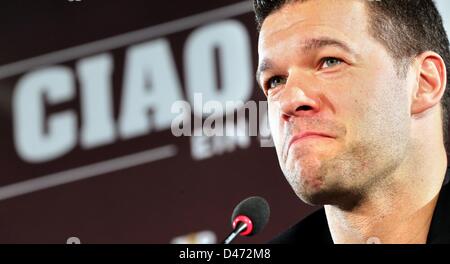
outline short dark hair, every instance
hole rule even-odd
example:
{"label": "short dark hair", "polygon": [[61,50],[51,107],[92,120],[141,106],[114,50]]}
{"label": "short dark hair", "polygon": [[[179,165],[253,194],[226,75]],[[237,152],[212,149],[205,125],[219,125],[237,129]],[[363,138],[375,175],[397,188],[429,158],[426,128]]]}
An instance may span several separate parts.
{"label": "short dark hair", "polygon": [[[405,62],[410,62],[412,58],[426,51],[434,51],[443,57],[446,67],[448,76],[450,60],[449,41],[444,28],[441,16],[436,6],[432,0],[390,0],[372,1],[366,0],[366,5],[369,15],[369,32],[374,38],[384,45],[391,56],[398,64],[399,74],[406,65]],[[260,30],[264,21],[269,15],[287,4],[299,1],[304,2],[309,0],[254,0],[254,8],[258,30]],[[441,101],[444,142],[447,147],[448,142],[448,122],[450,99],[449,82],[447,82],[446,91]]]}

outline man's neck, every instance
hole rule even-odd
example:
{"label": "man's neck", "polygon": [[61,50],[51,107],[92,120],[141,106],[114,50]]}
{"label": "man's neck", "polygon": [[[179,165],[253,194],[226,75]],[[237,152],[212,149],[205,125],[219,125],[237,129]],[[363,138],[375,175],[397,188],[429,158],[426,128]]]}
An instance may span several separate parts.
{"label": "man's neck", "polygon": [[427,236],[436,202],[437,196],[421,207],[411,207],[402,209],[397,208],[387,211],[382,209],[372,208],[365,210],[360,210],[366,212],[346,212],[332,206],[325,206],[326,215],[334,243],[407,243],[421,244],[426,243]]}
{"label": "man's neck", "polygon": [[447,165],[445,151],[441,150],[433,156],[434,160],[422,161],[422,163],[417,163],[402,172],[398,171],[393,176],[393,182],[373,191],[356,207],[345,211],[337,206],[326,205],[325,210],[330,230],[334,243],[412,243],[417,244],[426,243],[431,221],[446,170]]}

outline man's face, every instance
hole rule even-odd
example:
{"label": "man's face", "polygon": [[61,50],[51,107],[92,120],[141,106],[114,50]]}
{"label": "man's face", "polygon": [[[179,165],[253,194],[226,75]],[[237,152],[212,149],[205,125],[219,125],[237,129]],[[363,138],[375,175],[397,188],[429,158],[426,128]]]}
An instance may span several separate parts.
{"label": "man's face", "polygon": [[368,17],[364,1],[352,0],[311,0],[306,2],[299,1],[286,5],[266,18],[262,26],[259,39],[259,66],[258,81],[265,91],[269,106],[269,121],[281,168],[297,195],[306,202],[313,204],[344,204],[365,196],[371,188],[378,187],[398,168],[407,153],[410,134],[410,119],[411,96],[415,81],[414,74],[409,73],[407,78],[398,77],[396,64],[384,47],[369,34]]}

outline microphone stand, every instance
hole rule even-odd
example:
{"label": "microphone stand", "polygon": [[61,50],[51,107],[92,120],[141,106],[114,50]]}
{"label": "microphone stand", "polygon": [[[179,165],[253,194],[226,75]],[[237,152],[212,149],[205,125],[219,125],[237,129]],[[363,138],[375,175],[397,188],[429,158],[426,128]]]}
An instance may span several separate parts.
{"label": "microphone stand", "polygon": [[242,232],[247,228],[247,224],[240,221],[236,227],[222,243],[223,244],[230,244],[235,238],[238,235]]}

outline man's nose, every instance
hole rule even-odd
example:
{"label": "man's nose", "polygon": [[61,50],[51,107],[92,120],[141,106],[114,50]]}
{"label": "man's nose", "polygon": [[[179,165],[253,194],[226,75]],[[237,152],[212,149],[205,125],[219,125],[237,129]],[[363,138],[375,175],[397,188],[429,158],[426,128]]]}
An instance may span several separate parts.
{"label": "man's nose", "polygon": [[278,99],[279,101],[282,118],[286,121],[293,117],[308,117],[312,116],[316,114],[320,111],[320,101],[319,96],[316,90],[310,86],[314,85],[305,81],[302,82],[291,79],[290,81],[289,78]]}

